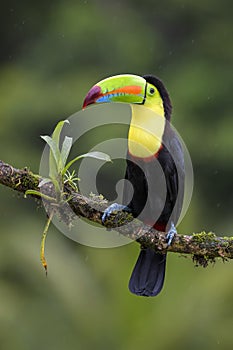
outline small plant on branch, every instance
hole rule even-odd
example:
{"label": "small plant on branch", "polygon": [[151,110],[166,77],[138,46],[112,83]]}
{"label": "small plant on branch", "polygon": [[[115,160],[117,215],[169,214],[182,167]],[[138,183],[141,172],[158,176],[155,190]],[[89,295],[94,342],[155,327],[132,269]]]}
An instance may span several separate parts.
{"label": "small plant on branch", "polygon": [[58,122],[51,136],[46,135],[40,137],[45,141],[49,147],[49,177],[42,180],[39,184],[39,188],[40,188],[47,183],[52,182],[55,190],[55,197],[49,196],[41,191],[31,189],[26,191],[24,195],[33,195],[38,196],[49,202],[52,209],[50,210],[46,224],[43,232],[41,241],[40,258],[47,275],[47,263],[45,257],[45,242],[50,224],[56,211],[54,208],[61,205],[65,202],[69,201],[64,190],[64,185],[67,184],[76,192],[78,192],[78,187],[77,182],[79,180],[74,169],[71,173],[69,169],[72,165],[80,159],[89,157],[110,163],[111,159],[106,153],[95,151],[83,154],[76,157],[68,162],[67,162],[73,142],[73,138],[66,136],[61,144],[61,132],[65,123],[69,123],[68,120]]}

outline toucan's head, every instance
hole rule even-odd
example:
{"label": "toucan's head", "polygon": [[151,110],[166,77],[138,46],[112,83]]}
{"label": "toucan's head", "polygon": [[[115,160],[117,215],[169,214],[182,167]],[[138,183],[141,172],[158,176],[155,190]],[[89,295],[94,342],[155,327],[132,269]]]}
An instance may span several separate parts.
{"label": "toucan's head", "polygon": [[170,120],[172,107],[171,106],[169,95],[161,80],[151,75],[140,76],[128,74],[121,74],[123,75],[118,75],[107,78],[99,82],[90,89],[86,96],[83,104],[83,108],[87,107],[88,105],[97,103],[118,102],[140,104],[155,111],[156,113],[164,116],[168,120]]}

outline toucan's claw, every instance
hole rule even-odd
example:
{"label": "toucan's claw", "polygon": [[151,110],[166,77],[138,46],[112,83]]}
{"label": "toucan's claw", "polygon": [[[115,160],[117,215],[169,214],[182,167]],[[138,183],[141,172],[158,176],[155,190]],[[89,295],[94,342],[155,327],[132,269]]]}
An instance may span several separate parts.
{"label": "toucan's claw", "polygon": [[130,212],[130,210],[127,206],[121,205],[117,203],[115,203],[111,204],[109,207],[108,206],[105,210],[102,216],[102,223],[104,224],[107,218],[108,219],[112,213],[121,211],[125,211]]}
{"label": "toucan's claw", "polygon": [[171,226],[168,232],[166,237],[167,241],[167,246],[169,247],[171,244],[174,238],[177,233],[177,231],[173,222],[172,221]]}

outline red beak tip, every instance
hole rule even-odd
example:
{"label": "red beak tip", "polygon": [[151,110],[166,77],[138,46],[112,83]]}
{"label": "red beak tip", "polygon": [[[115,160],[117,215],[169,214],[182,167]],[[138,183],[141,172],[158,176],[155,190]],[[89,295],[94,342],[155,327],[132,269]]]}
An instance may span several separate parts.
{"label": "red beak tip", "polygon": [[93,104],[95,103],[99,96],[100,98],[101,94],[102,96],[101,89],[99,86],[95,85],[89,90],[89,91],[86,96],[84,100],[83,107],[84,110],[88,105]]}

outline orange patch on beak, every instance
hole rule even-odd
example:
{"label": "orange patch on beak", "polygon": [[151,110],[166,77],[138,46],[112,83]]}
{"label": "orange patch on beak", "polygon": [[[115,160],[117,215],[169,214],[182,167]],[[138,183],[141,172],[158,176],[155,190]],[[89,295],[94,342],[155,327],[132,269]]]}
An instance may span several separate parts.
{"label": "orange patch on beak", "polygon": [[103,96],[111,94],[132,94],[137,95],[141,93],[142,92],[142,88],[140,86],[136,86],[132,85],[134,86],[127,86],[110,91],[107,92],[103,94]]}

